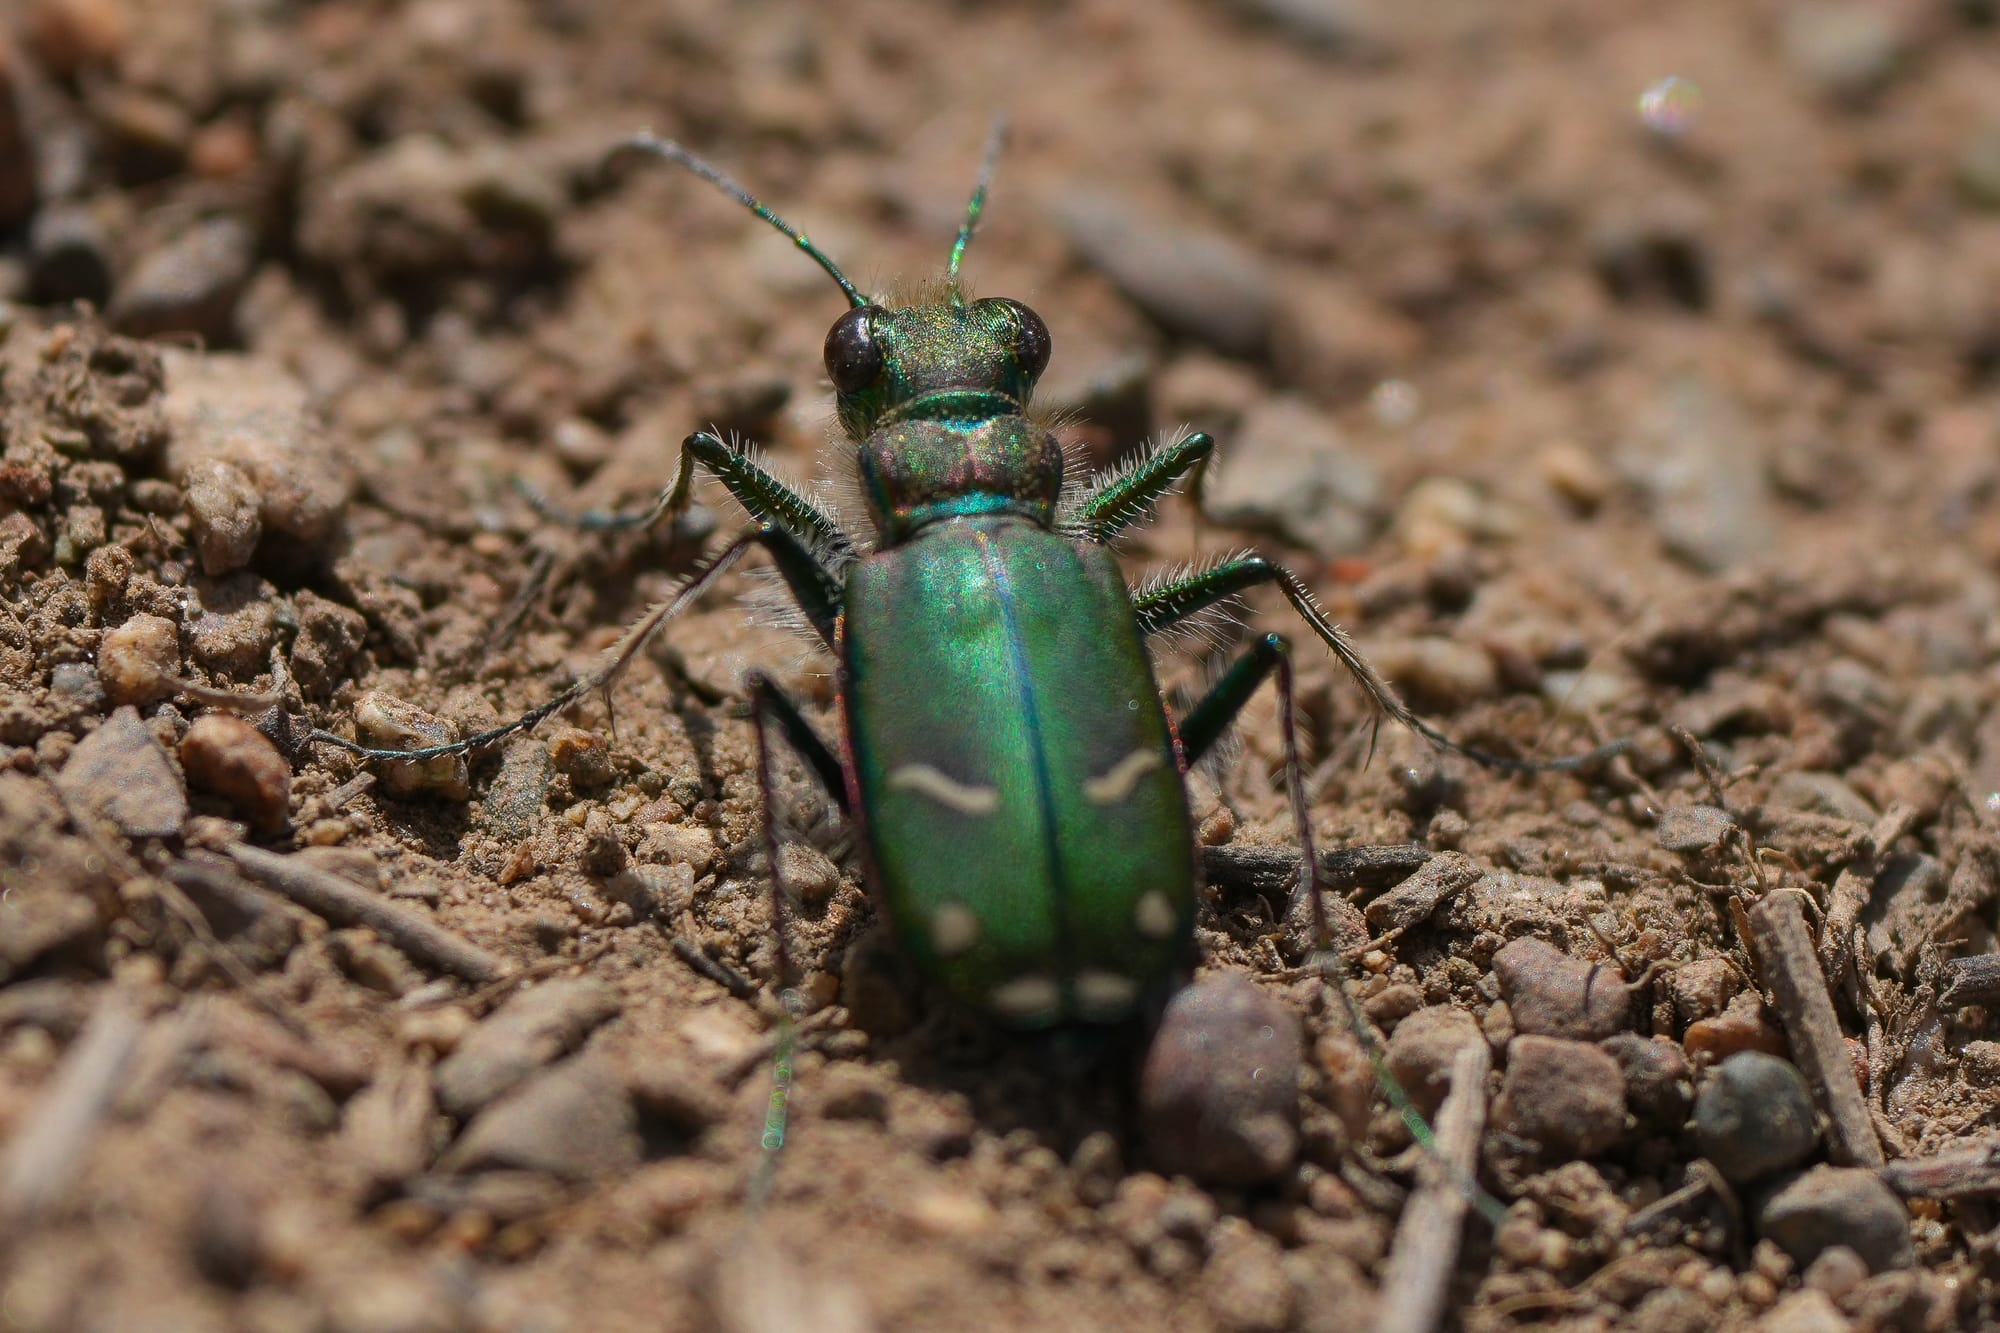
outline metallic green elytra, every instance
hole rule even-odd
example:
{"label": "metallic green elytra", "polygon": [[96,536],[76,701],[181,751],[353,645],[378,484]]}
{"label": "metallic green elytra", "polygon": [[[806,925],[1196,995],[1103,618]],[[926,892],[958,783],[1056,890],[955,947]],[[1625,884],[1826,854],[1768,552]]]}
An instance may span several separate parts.
{"label": "metallic green elytra", "polygon": [[1002,1024],[1020,1028],[1127,1021],[1171,987],[1190,961],[1199,869],[1184,780],[1266,679],[1276,678],[1292,814],[1320,945],[1329,940],[1295,737],[1289,643],[1277,633],[1258,636],[1178,720],[1167,716],[1147,649],[1149,638],[1258,586],[1276,588],[1384,712],[1440,745],[1497,767],[1525,770],[1572,766],[1595,756],[1537,764],[1467,751],[1409,712],[1286,568],[1250,554],[1129,590],[1109,544],[1208,459],[1214,442],[1199,432],[1171,441],[1107,477],[1069,478],[1057,439],[1031,412],[1032,392],[1051,355],[1043,320],[1016,300],[966,297],[957,270],[982,211],[1000,140],[997,129],[941,282],[894,306],[870,300],[813,244],[709,162],[666,140],[641,134],[624,146],[684,165],[772,224],[831,276],[850,304],[829,330],[823,355],[873,535],[851,536],[825,506],[774,478],[748,453],[705,431],[687,437],[673,482],[646,513],[571,520],[595,529],[646,526],[687,508],[696,463],[724,485],[754,523],[630,629],[603,666],[531,713],[459,742],[407,752],[375,750],[322,730],[313,737],[377,759],[425,759],[490,745],[607,686],[659,630],[754,546],[767,553],[806,620],[836,661],[845,741],[837,752],[764,672],[748,673],[781,974],[793,979],[773,806],[773,731],[780,732],[863,834],[870,881],[904,949],[936,987]]}
{"label": "metallic green elytra", "polygon": [[1194,843],[1178,756],[1119,569],[1106,549],[1062,535],[1025,514],[1001,509],[968,518],[940,518],[850,568],[841,645],[850,781],[885,908],[904,947],[925,973],[961,1001],[1011,1025],[1120,1020],[1185,962],[1194,911]]}

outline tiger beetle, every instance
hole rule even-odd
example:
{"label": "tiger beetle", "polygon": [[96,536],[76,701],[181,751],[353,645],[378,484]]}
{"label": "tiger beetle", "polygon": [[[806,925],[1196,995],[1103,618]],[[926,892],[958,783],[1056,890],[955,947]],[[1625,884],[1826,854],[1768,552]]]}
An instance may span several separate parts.
{"label": "tiger beetle", "polygon": [[860,833],[866,872],[901,947],[928,982],[1002,1026],[1027,1030],[1124,1023],[1161,1001],[1191,965],[1199,874],[1185,775],[1216,747],[1258,686],[1275,678],[1289,800],[1320,949],[1330,940],[1297,745],[1291,643],[1278,632],[1258,636],[1180,717],[1169,717],[1147,648],[1151,639],[1257,587],[1275,587],[1381,711],[1435,744],[1501,770],[1570,768],[1601,753],[1537,763],[1461,747],[1407,708],[1288,568],[1252,553],[1128,589],[1111,544],[1212,455],[1210,435],[1186,433],[1103,477],[1077,479],[1049,425],[1031,412],[1033,389],[1051,360],[1051,334],[1037,313],[1012,298],[968,298],[957,275],[985,205],[1003,133],[997,124],[941,282],[905,305],[870,300],[822,251],[718,168],[676,143],[644,132],[620,146],[684,166],[781,232],[829,275],[849,303],[824,340],[840,428],[852,443],[870,534],[846,531],[829,508],[772,476],[748,452],[705,430],[686,437],[673,482],[646,512],[574,519],[595,530],[643,527],[686,510],[696,463],[729,491],[753,523],[631,627],[600,668],[527,715],[454,743],[406,751],[375,749],[321,730],[313,737],[371,759],[411,761],[463,753],[522,731],[609,684],[655,634],[754,547],[766,552],[810,628],[835,660],[843,742],[833,747],[765,672],[747,673],[780,974],[792,981],[773,802],[773,733],[782,734]]}

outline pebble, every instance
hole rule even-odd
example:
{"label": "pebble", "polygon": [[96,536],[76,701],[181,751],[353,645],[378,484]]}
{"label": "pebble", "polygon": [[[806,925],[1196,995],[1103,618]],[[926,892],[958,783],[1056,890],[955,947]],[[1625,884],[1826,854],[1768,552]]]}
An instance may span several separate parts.
{"label": "pebble", "polygon": [[141,338],[185,333],[215,344],[234,340],[236,307],[254,271],[257,241],[250,228],[237,219],[227,216],[204,219],[139,259],[129,274],[119,282],[106,316],[118,331]]}
{"label": "pebble", "polygon": [[1812,1289],[1786,1294],[1752,1326],[1754,1333],[1850,1333],[1854,1326],[1826,1294]]}
{"label": "pebble", "polygon": [[1695,1103],[1694,1128],[1699,1151],[1733,1184],[1742,1185],[1772,1176],[1802,1162],[1820,1143],[1810,1091],[1802,1074],[1790,1062],[1762,1052],[1744,1051],[1726,1058],[1706,1080]]}
{"label": "pebble", "polygon": [[180,744],[180,757],[190,785],[219,795],[232,803],[258,828],[271,833],[285,828],[289,814],[291,769],[275,745],[253,725],[232,713],[210,712],[196,719]]}
{"label": "pebble", "polygon": [[619,1013],[621,1005],[617,992],[604,982],[589,978],[557,978],[520,992],[474,1028],[436,1069],[435,1081],[440,1103],[448,1113],[461,1119],[494,1101],[544,1066],[576,1049],[593,1030]]}
{"label": "pebble", "polygon": [[208,671],[229,679],[249,681],[267,670],[279,632],[278,601],[271,585],[249,573],[238,573],[219,580],[197,579],[190,588],[199,601],[184,597],[185,633],[189,657]]}
{"label": "pebble", "polygon": [[1388,387],[1372,398],[1379,422],[1392,428],[1408,425],[1422,405],[1410,385],[1390,377],[1407,372],[1425,350],[1423,328],[1406,316],[1374,300],[1359,284],[1333,278],[1322,280],[1287,281],[1278,296],[1279,310],[1272,336],[1272,363],[1279,382],[1317,397],[1358,395],[1363,389]]}
{"label": "pebble", "polygon": [[1247,1186],[1271,1181],[1289,1170],[1298,1152],[1301,1027],[1292,1009],[1241,974],[1227,971],[1203,978],[1182,989],[1169,1004],[1144,1062],[1139,1091],[1140,1116],[1146,1143],[1160,1168],[1220,1185]]}
{"label": "pebble", "polygon": [[1852,104],[1863,101],[1886,86],[1898,72],[1905,40],[1893,17],[1880,6],[1863,0],[1845,0],[1837,3],[1809,3],[1793,6],[1786,15],[1782,30],[1782,54],[1793,69],[1815,92],[1832,100]]}
{"label": "pebble", "polygon": [[227,462],[212,458],[199,461],[179,475],[194,545],[204,573],[217,577],[248,565],[262,536],[261,500],[252,481],[242,470]]}
{"label": "pebble", "polygon": [[482,797],[483,816],[489,832],[506,843],[519,845],[532,834],[541,816],[554,770],[546,741],[531,735],[516,738],[505,746],[500,769]]}
{"label": "pebble", "polygon": [[1217,1327],[1237,1333],[1275,1333],[1291,1324],[1296,1296],[1282,1261],[1282,1251],[1274,1238],[1244,1226],[1224,1228],[1202,1270],[1200,1285],[1201,1296]]}
{"label": "pebble", "polygon": [[642,1115],[689,1139],[696,1138],[712,1126],[724,1122],[731,1110],[729,1094],[710,1065],[679,1055],[653,1056],[627,1078],[627,1087]]}
{"label": "pebble", "polygon": [[609,748],[601,734],[573,726],[564,726],[555,730],[547,741],[546,750],[554,769],[569,777],[578,788],[592,790],[605,787],[615,775]]}
{"label": "pebble", "polygon": [[642,1155],[636,1112],[622,1082],[601,1059],[581,1055],[535,1077],[480,1112],[440,1161],[441,1169],[458,1172],[494,1168],[537,1171],[569,1181],[582,1182],[631,1171],[639,1165]]}
{"label": "pebble", "polygon": [[1777,1243],[1801,1269],[1811,1265],[1821,1253],[1836,1245],[1853,1249],[1874,1273],[1911,1266],[1916,1258],[1904,1202],[1871,1170],[1820,1165],[1807,1171],[1772,1194],[1757,1211],[1758,1234]]}
{"label": "pebble", "polygon": [[1731,999],[1721,1014],[1689,1023],[1683,1036],[1683,1049],[1696,1064],[1713,1064],[1742,1051],[1759,1051],[1780,1056],[1788,1055],[1789,1048],[1783,1033],[1765,1012],[1761,1000],[1754,991],[1743,991]]}
{"label": "pebble", "polygon": [[[354,713],[357,731],[363,743],[376,748],[417,749],[457,741],[457,729],[425,711],[381,691],[369,691],[356,702]],[[441,756],[421,761],[384,761],[378,769],[384,788],[393,795],[412,796],[433,793],[453,801],[467,800],[471,794],[469,766],[464,754]]]}
{"label": "pebble", "polygon": [[349,1099],[343,1109],[338,1144],[340,1152],[374,1185],[407,1180],[423,1171],[436,1151],[440,1129],[429,1070],[421,1063],[403,1062],[379,1071],[371,1084]]}
{"label": "pebble", "polygon": [[1878,812],[1849,785],[1832,773],[1794,771],[1783,774],[1773,786],[1767,803],[1780,808],[1829,815],[1858,824],[1871,824]]}
{"label": "pebble", "polygon": [[[162,348],[167,388],[161,405],[170,433],[165,459],[165,475],[185,489],[198,470],[214,476],[212,465],[224,464],[246,481],[264,531],[296,539],[307,552],[322,547],[334,535],[352,492],[352,477],[343,452],[332,447],[311,410],[305,386],[278,363],[263,358]],[[212,483],[234,488],[233,478]],[[201,514],[190,501],[191,519]]]}
{"label": "pebble", "polygon": [[1566,1159],[1589,1157],[1607,1150],[1623,1136],[1626,1112],[1624,1075],[1615,1058],[1591,1044],[1545,1036],[1525,1035],[1515,1037],[1507,1047],[1507,1069],[1493,1111],[1496,1128],[1540,1149],[1545,1156]]}
{"label": "pebble", "polygon": [[1365,645],[1366,656],[1381,675],[1391,683],[1405,700],[1420,712],[1448,711],[1477,700],[1495,697],[1500,691],[1500,674],[1491,654],[1478,644],[1444,636],[1421,636],[1405,638],[1370,638]]}
{"label": "pebble", "polygon": [[112,63],[124,51],[132,24],[127,0],[37,0],[28,10],[25,32],[29,45],[54,76],[71,76],[85,67]]}
{"label": "pebble", "polygon": [[1598,1045],[1618,1062],[1625,1079],[1627,1107],[1645,1124],[1660,1131],[1677,1132],[1684,1126],[1694,1102],[1691,1067],[1682,1049],[1669,1038],[1624,1032],[1602,1040]]}
{"label": "pebble", "polygon": [[31,296],[39,303],[54,304],[85,302],[101,306],[109,295],[112,285],[109,237],[95,213],[83,203],[65,202],[45,205],[35,215],[29,227],[28,250]]}
{"label": "pebble", "polygon": [[1274,282],[1259,257],[1220,235],[1156,222],[1149,215],[1108,195],[1078,189],[1056,202],[1055,220],[1084,260],[1106,276],[1139,308],[1169,332],[1209,346],[1230,356],[1257,360],[1269,351],[1279,302]]}
{"label": "pebble", "polygon": [[1689,378],[1670,387],[1638,413],[1638,429],[1619,457],[1620,466],[1641,487],[1653,522],[1669,551],[1701,572],[1715,574],[1730,570],[1769,550],[1776,527],[1766,472],[1764,443],[1739,406],[1705,381]]}
{"label": "pebble", "polygon": [[1656,829],[1656,839],[1663,849],[1678,855],[1691,856],[1715,851],[1736,831],[1736,823],[1726,811],[1712,805],[1697,804],[1670,806],[1661,812]]}
{"label": "pebble", "polygon": [[248,1288],[264,1269],[268,1250],[262,1210],[242,1188],[223,1177],[212,1177],[200,1187],[186,1236],[195,1268],[213,1284],[238,1291]]}
{"label": "pebble", "polygon": [[1329,557],[1353,552],[1367,543],[1382,526],[1382,484],[1373,464],[1351,449],[1332,422],[1302,398],[1282,394],[1251,406],[1230,446],[1227,466],[1217,468],[1205,484],[1205,510],[1221,523],[1272,532],[1292,543]]}
{"label": "pebble", "polygon": [[303,589],[293,596],[294,616],[297,623],[289,664],[294,680],[308,697],[326,699],[341,681],[346,668],[366,638],[367,621],[360,612]]}
{"label": "pebble", "polygon": [[189,814],[187,797],[166,751],[130,705],[120,707],[75,746],[53,781],[71,807],[106,817],[128,837],[170,837],[179,833]]}
{"label": "pebble", "polygon": [[1452,1065],[1461,1048],[1471,1043],[1485,1040],[1476,1019],[1465,1011],[1446,1004],[1421,1009],[1400,1021],[1388,1040],[1386,1052],[1387,1067],[1413,1105],[1427,1118],[1434,1116],[1449,1090]]}
{"label": "pebble", "polygon": [[1573,959],[1542,939],[1525,937],[1510,941],[1495,954],[1492,965],[1503,997],[1509,1004],[1517,1032],[1589,1041],[1602,1040],[1626,1029],[1631,1021],[1630,991],[1615,966]]}

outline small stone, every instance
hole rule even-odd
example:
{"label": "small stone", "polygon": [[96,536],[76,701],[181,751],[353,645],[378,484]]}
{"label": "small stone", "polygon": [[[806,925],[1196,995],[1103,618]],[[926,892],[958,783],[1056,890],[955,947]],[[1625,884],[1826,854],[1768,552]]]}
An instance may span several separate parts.
{"label": "small stone", "polygon": [[1826,1294],[1812,1289],[1786,1294],[1752,1326],[1752,1333],[1850,1333],[1854,1326]]}
{"label": "small stone", "polygon": [[1781,1057],[1789,1054],[1789,1047],[1782,1032],[1765,1012],[1761,1001],[1755,992],[1745,990],[1731,999],[1721,1014],[1689,1023],[1683,1037],[1683,1048],[1696,1064],[1713,1064],[1743,1051],[1760,1051]]}
{"label": "small stone", "polygon": [[654,1056],[627,1077],[628,1089],[643,1116],[690,1140],[726,1119],[730,1111],[729,1095],[713,1068],[680,1055]]}
{"label": "small stone", "polygon": [[290,669],[301,690],[310,697],[325,699],[335,690],[341,675],[366,638],[367,622],[360,612],[303,589],[294,596],[294,614],[298,627],[292,645]]}
{"label": "small stone", "polygon": [[816,1102],[823,1115],[830,1119],[868,1122],[879,1125],[887,1124],[889,1113],[888,1091],[880,1074],[864,1066],[837,1062],[824,1068],[808,1095],[811,1102]]}
{"label": "small stone", "polygon": [[1276,1333],[1290,1325],[1296,1295],[1282,1261],[1282,1252],[1275,1239],[1246,1227],[1231,1227],[1219,1240],[1203,1269],[1200,1284],[1203,1300],[1218,1327],[1238,1333]]}
{"label": "small stone", "polygon": [[218,344],[235,339],[235,310],[255,268],[256,237],[244,223],[230,216],[204,219],[138,260],[130,274],[119,284],[106,316],[118,331],[141,338],[184,333]]}
{"label": "small stone", "polygon": [[1624,1134],[1626,1109],[1624,1076],[1615,1058],[1591,1044],[1538,1035],[1516,1036],[1508,1045],[1506,1073],[1492,1112],[1497,1129],[1539,1149],[1544,1156],[1565,1160],[1592,1156],[1611,1148]]}
{"label": "small stone", "polygon": [[788,841],[780,849],[784,886],[807,909],[816,910],[824,906],[841,886],[840,871],[833,861],[822,852],[808,844]]}
{"label": "small stone", "polygon": [[437,1118],[430,1071],[421,1063],[403,1062],[378,1072],[373,1081],[345,1104],[337,1145],[341,1155],[350,1161],[372,1185],[405,1181],[425,1170],[439,1146],[441,1123]]}
{"label": "small stone", "polygon": [[1572,959],[1542,939],[1525,937],[1508,942],[1493,958],[1493,969],[1503,996],[1510,1006],[1517,1032],[1587,1041],[1601,1040],[1625,1029],[1630,1025],[1630,991],[1615,967]]}
{"label": "small stone", "polygon": [[578,788],[588,790],[599,789],[608,784],[615,775],[609,748],[600,734],[571,726],[558,729],[547,742],[547,753],[554,768],[569,777]]}
{"label": "small stone", "polygon": [[1634,439],[1620,453],[1620,465],[1643,490],[1653,522],[1670,552],[1703,573],[1717,574],[1739,566],[1768,550],[1776,528],[1765,464],[1766,444],[1742,408],[1731,398],[1702,380],[1680,381],[1635,415]]}
{"label": "small stone", "polygon": [[1660,813],[1655,836],[1663,849],[1678,855],[1697,855],[1713,851],[1722,845],[1724,840],[1735,833],[1737,826],[1727,812],[1714,806],[1697,804],[1668,807]]}
{"label": "small stone", "polygon": [[1499,671],[1491,655],[1479,645],[1444,636],[1423,636],[1406,638],[1371,638],[1364,646],[1368,660],[1411,706],[1421,712],[1448,711],[1480,699],[1496,697],[1500,690]]}
{"label": "small stone", "polygon": [[1744,1185],[1776,1174],[1803,1161],[1820,1143],[1810,1091],[1802,1074],[1787,1061],[1765,1053],[1748,1051],[1730,1056],[1717,1067],[1704,1084],[1695,1105],[1694,1131],[1700,1152],[1733,1184]]}
{"label": "small stone", "polygon": [[229,680],[249,681],[268,670],[271,653],[280,633],[277,597],[269,584],[249,573],[237,573],[221,579],[196,579],[193,586],[201,601],[190,607],[184,630],[189,658],[208,671]]}
{"label": "small stone", "polygon": [[224,463],[246,482],[264,531],[298,539],[292,555],[305,555],[325,545],[335,532],[351,493],[352,479],[345,453],[331,446],[311,408],[305,386],[282,366],[260,358],[214,353],[194,354],[170,347],[162,351],[167,387],[162,406],[170,433],[165,459],[167,477],[186,489],[197,470]]}
{"label": "small stone", "polygon": [[215,1177],[204,1182],[198,1194],[187,1237],[195,1268],[209,1281],[224,1288],[241,1291],[249,1287],[264,1268],[267,1250],[261,1211],[248,1194],[225,1178]]}
{"label": "small stone", "polygon": [[1779,808],[1833,816],[1859,824],[1871,824],[1877,813],[1871,805],[1843,780],[1831,773],[1794,771],[1783,774],[1772,787],[1768,803]]}
{"label": "small stone", "polygon": [[1685,1123],[1694,1102],[1691,1067],[1680,1047],[1668,1038],[1624,1032],[1599,1041],[1599,1046],[1617,1061],[1625,1078],[1627,1106],[1641,1121],[1653,1128],[1670,1132],[1679,1131]]}
{"label": "small stone", "polygon": [[1257,360],[1269,350],[1278,307],[1276,288],[1261,259],[1220,235],[1165,225],[1107,195],[1078,189],[1057,202],[1055,219],[1086,262],[1106,275],[1137,306],[1169,332],[1207,344],[1231,356]]}
{"label": "small stone", "polygon": [[1905,39],[1891,14],[1864,0],[1841,3],[1803,3],[1787,12],[1782,32],[1783,53],[1790,65],[1816,92],[1832,100],[1853,104],[1862,102],[1887,85],[1899,70]]}
{"label": "small stone", "polygon": [[1140,1081],[1140,1115],[1145,1141],[1159,1165],[1169,1173],[1183,1173],[1214,1184],[1246,1186],[1271,1181],[1290,1169],[1299,1147],[1299,1084],[1302,1040],[1299,1020],[1290,1008],[1239,973],[1220,973],[1192,983],[1170,1001],[1146,1057]]}
{"label": "small stone", "polygon": [[1483,877],[1480,868],[1465,855],[1447,852],[1429,858],[1412,874],[1370,902],[1363,913],[1368,925],[1378,933],[1401,929],[1409,929],[1430,919],[1446,901],[1469,888]]}
{"label": "small stone", "polygon": [[1452,1065],[1460,1050],[1469,1043],[1485,1040],[1476,1019],[1465,1011],[1445,1004],[1418,1010],[1398,1023],[1387,1044],[1386,1057],[1389,1071],[1418,1110],[1427,1118],[1434,1116],[1449,1090]]}
{"label": "small stone", "polygon": [[74,748],[53,781],[73,808],[105,816],[128,837],[169,837],[179,833],[189,814],[187,798],[169,756],[130,705],[118,708]]}
{"label": "small stone", "polygon": [[1208,513],[1225,524],[1267,531],[1326,557],[1349,553],[1363,546],[1380,529],[1382,492],[1379,474],[1370,462],[1351,449],[1333,423],[1303,398],[1281,395],[1252,405],[1229,448],[1228,466],[1217,469],[1205,483],[1204,504]]}
{"label": "small stone", "polygon": [[1821,1253],[1835,1246],[1846,1246],[1859,1255],[1873,1273],[1911,1266],[1915,1261],[1907,1208],[1886,1183],[1868,1169],[1818,1166],[1800,1175],[1766,1200],[1758,1212],[1758,1233],[1778,1243],[1801,1269],[1812,1264]]}
{"label": "small stone", "polygon": [[110,240],[96,213],[82,203],[64,202],[45,205],[35,215],[29,227],[28,244],[31,295],[38,303],[53,304],[80,302],[102,305],[111,289]]}
{"label": "small stone", "polygon": [[1591,514],[1612,496],[1617,484],[1615,475],[1595,453],[1572,441],[1560,441],[1543,449],[1536,459],[1537,467],[1544,481],[1579,513]]}
{"label": "small stone", "polygon": [[578,1183],[631,1171],[638,1166],[642,1156],[635,1111],[622,1083],[601,1060],[582,1055],[535,1077],[480,1112],[439,1163],[442,1170],[459,1172],[498,1168],[536,1171]]}
{"label": "small stone", "polygon": [[246,720],[229,713],[207,713],[195,720],[179,747],[181,760],[190,785],[223,797],[243,812],[256,827],[268,832],[283,829],[289,816],[290,768],[273,743]]}
{"label": "small stone", "polygon": [[253,483],[242,470],[220,459],[204,459],[182,472],[177,479],[184,488],[184,501],[190,524],[191,535],[204,572],[213,577],[242,568],[250,562],[262,535],[261,501]]}
{"label": "small stone", "polygon": [[604,982],[588,978],[559,978],[520,992],[474,1029],[436,1069],[435,1081],[440,1103],[447,1112],[462,1119],[495,1100],[544,1066],[580,1046],[590,1032],[619,1013],[621,1006],[617,992]]}
{"label": "small stone", "polygon": [[[377,748],[414,750],[457,741],[456,728],[417,707],[380,691],[369,691],[357,701],[354,712],[357,730],[365,744]],[[400,797],[434,793],[454,802],[468,799],[471,793],[469,766],[463,753],[416,761],[382,761],[378,770],[387,791]]]}

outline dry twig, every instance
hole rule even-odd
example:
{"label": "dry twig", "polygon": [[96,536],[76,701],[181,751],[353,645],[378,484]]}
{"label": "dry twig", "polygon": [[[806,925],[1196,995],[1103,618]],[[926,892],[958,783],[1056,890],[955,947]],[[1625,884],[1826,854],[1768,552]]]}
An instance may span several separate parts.
{"label": "dry twig", "polygon": [[1465,1043],[1453,1061],[1449,1091],[1437,1118],[1433,1152],[1425,1154],[1418,1167],[1419,1185],[1402,1213],[1388,1263],[1376,1333],[1428,1333],[1437,1326],[1448,1295],[1450,1276],[1457,1261],[1462,1226],[1470,1203],[1465,1184],[1473,1178],[1486,1117],[1486,1080],[1491,1064],[1490,1048],[1482,1039]]}

